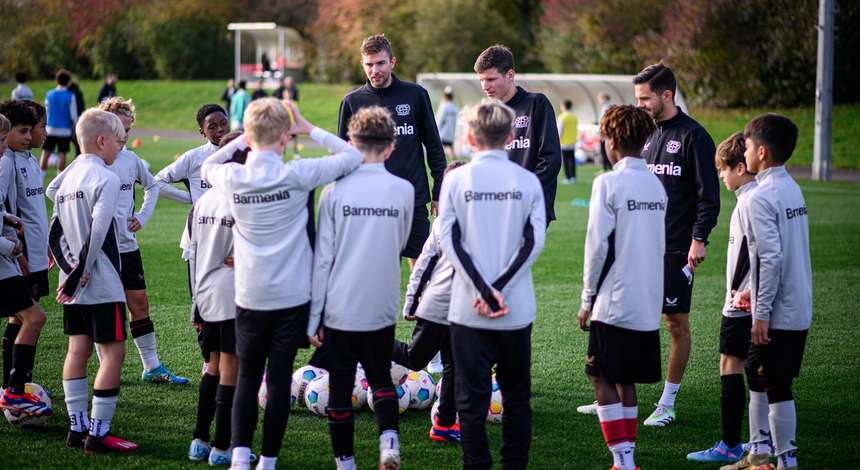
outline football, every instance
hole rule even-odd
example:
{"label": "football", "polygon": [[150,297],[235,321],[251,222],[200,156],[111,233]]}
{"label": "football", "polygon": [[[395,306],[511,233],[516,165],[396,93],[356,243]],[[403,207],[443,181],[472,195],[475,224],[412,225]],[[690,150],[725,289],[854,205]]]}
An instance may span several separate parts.
{"label": "football", "polygon": [[410,371],[406,367],[396,364],[393,361],[391,364],[391,374],[392,382],[395,387],[399,385],[403,385]]}
{"label": "football", "polygon": [[291,397],[294,395],[299,402],[301,398],[305,396],[305,390],[309,382],[323,375],[328,375],[326,370],[309,365],[296,369],[292,377],[291,392]]}
{"label": "football", "polygon": [[[398,405],[400,414],[402,414],[408,409],[410,401],[410,397],[408,389],[403,386],[395,386],[395,390],[397,397],[398,401]],[[375,412],[374,407],[374,403],[372,397],[372,390],[369,389],[367,399],[369,408]]]}
{"label": "football", "polygon": [[367,380],[363,370],[360,365],[359,365],[356,371],[354,386],[352,393],[352,406],[354,410],[360,410],[368,401],[368,388],[369,388]]}
{"label": "football", "polygon": [[430,374],[423,370],[421,371],[410,371],[404,384],[410,393],[410,403],[409,408],[423,410],[430,407],[436,395],[436,383]]}
{"label": "football", "polygon": [[493,423],[501,423],[503,414],[502,396],[500,388],[497,382],[495,373],[493,374],[491,388],[492,391],[490,403],[487,416],[487,421]]}
{"label": "football", "polygon": [[[3,409],[6,420],[12,425],[18,427],[35,427],[43,425],[48,419],[48,416],[35,416],[20,412]],[[52,406],[50,397],[40,384],[33,383],[27,383],[25,386],[25,392],[34,394],[41,400],[45,402],[48,406]]]}
{"label": "football", "polygon": [[329,374],[323,374],[308,383],[305,391],[304,400],[307,407],[310,411],[319,416],[326,416],[326,411],[329,400]]}

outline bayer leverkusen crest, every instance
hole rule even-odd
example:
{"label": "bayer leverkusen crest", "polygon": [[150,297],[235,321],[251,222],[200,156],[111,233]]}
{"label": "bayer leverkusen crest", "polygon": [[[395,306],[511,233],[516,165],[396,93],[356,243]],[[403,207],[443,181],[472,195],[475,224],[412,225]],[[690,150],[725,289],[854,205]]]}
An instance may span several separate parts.
{"label": "bayer leverkusen crest", "polygon": [[401,104],[396,106],[395,111],[398,116],[408,116],[410,113],[410,105],[408,104]]}

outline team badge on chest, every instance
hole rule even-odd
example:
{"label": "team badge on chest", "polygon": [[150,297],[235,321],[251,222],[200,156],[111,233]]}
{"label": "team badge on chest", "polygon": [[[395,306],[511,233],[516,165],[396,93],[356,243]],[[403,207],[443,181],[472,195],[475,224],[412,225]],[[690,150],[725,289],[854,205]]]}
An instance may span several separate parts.
{"label": "team badge on chest", "polygon": [[410,105],[408,104],[400,104],[395,107],[395,111],[398,116],[408,116],[410,113]]}

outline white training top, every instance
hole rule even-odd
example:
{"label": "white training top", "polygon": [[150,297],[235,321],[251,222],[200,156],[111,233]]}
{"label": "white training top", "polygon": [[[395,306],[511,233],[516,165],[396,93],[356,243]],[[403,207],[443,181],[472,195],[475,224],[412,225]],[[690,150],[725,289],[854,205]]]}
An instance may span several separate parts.
{"label": "white training top", "polygon": [[[111,172],[100,157],[90,154],[81,154],[75,164],[71,166],[57,192],[51,226],[50,247],[55,260],[60,268],[59,285],[65,284],[63,291],[73,297],[71,304],[87,305],[125,301],[124,289],[120,277],[121,267],[116,232],[115,212],[120,195],[120,182],[115,173]],[[82,277],[88,277],[87,285],[79,288]]]}
{"label": "white training top", "polygon": [[593,182],[585,244],[581,308],[591,311],[591,320],[635,331],[653,331],[659,329],[663,293],[665,238],[665,216],[667,205],[667,195],[662,183],[649,171],[644,158],[626,157],[615,164],[612,171],[598,176]]}
{"label": "white training top", "polygon": [[307,303],[311,300],[312,251],[307,229],[309,191],[320,185],[329,183],[357,168],[362,160],[361,154],[346,142],[322,129],[314,128],[309,137],[337,154],[326,158],[303,159],[284,164],[281,156],[271,152],[250,152],[244,165],[235,163],[221,164],[233,157],[234,146],[229,145],[210,156],[201,167],[201,177],[228,196],[231,212],[235,220],[234,237],[236,287],[235,305],[248,309],[261,310],[287,309]]}
{"label": "white training top", "polygon": [[24,224],[24,236],[25,252],[30,272],[44,271],[48,269],[48,217],[45,203],[42,176],[38,161],[30,151],[14,151],[7,149],[4,157],[0,159],[0,186],[4,186],[0,191],[0,202],[8,197],[10,204],[9,212],[21,218]]}
{"label": "white training top", "polygon": [[414,266],[407,285],[403,310],[403,317],[412,315],[425,320],[449,326],[448,317],[451,298],[452,283],[454,276],[454,267],[442,251],[438,217],[432,224],[430,233]]}
{"label": "white training top", "polygon": [[[546,211],[540,182],[534,174],[511,161],[503,149],[475,153],[471,163],[450,172],[444,179],[440,197],[439,226],[443,254],[454,264],[455,272],[448,320],[452,323],[474,328],[496,330],[512,330],[527,327],[535,319],[536,307],[531,268],[544,246],[546,226]],[[483,318],[473,308],[473,300],[480,297],[495,307],[492,289],[500,290],[510,311],[507,315],[494,319]]]}
{"label": "white training top", "polygon": [[769,329],[788,330],[805,330],[810,327],[812,318],[812,282],[807,208],[801,190],[782,165],[759,172],[756,178],[759,186],[750,194],[746,208],[747,216],[742,219],[749,246],[751,280],[750,284],[753,320],[769,321]]}
{"label": "white training top", "polygon": [[347,331],[374,331],[393,325],[397,320],[401,274],[400,252],[405,248],[410,232],[414,207],[414,188],[409,182],[388,172],[383,163],[362,164],[357,170],[325,188],[320,198],[318,224],[314,258],[312,307],[307,332],[309,336],[316,335],[321,319],[328,328]]}
{"label": "white training top", "polygon": [[22,275],[21,274],[18,263],[12,255],[12,253],[17,243],[17,239],[14,228],[3,223],[6,213],[0,203],[0,224],[2,224],[2,235],[0,235],[0,280]]}
{"label": "white training top", "polygon": [[194,302],[202,319],[208,322],[216,322],[234,319],[236,311],[235,305],[234,268],[225,265],[226,258],[233,255],[233,228],[234,222],[226,196],[218,190],[206,192],[196,203],[186,231],[190,236],[183,239],[184,258],[189,261]]}
{"label": "white training top", "polygon": [[748,242],[743,232],[741,218],[749,199],[749,195],[757,186],[756,181],[750,181],[735,190],[737,202],[730,219],[729,236],[727,251],[726,276],[726,298],[722,312],[723,316],[734,318],[750,316],[750,312],[738,309],[733,304],[733,291],[739,292],[749,289],[749,269],[750,265],[749,258]]}
{"label": "white training top", "polygon": [[[206,159],[220,148],[208,141],[205,144],[187,151],[172,163],[158,172],[155,176],[162,196],[175,201],[188,204],[194,204],[206,191],[212,187],[206,179],[201,176],[201,166]],[[179,189],[169,183],[182,182],[186,184],[190,192]]]}
{"label": "white training top", "polygon": [[[119,152],[116,160],[107,167],[120,178],[120,198],[117,202],[116,219],[119,241],[120,253],[127,253],[139,250],[135,232],[130,231],[128,227],[132,217],[136,218],[142,227],[146,225],[156,206],[159,190],[158,184],[147,168],[144,162],[133,152],[125,148]],[[46,190],[46,194],[49,199],[54,200],[55,195],[68,171],[75,164],[74,160],[71,165],[55,177]],[[135,213],[135,193],[134,189],[136,182],[144,187],[144,197],[140,212]]]}

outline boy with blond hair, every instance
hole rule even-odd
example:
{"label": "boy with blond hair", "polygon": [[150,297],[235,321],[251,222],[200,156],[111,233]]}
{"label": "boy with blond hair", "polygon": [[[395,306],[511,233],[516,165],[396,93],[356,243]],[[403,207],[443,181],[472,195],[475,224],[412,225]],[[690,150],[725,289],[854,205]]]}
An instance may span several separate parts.
{"label": "boy with blond hair", "polygon": [[[125,354],[126,322],[125,296],[120,273],[120,256],[115,216],[120,194],[120,179],[107,167],[113,164],[124,143],[126,133],[120,120],[115,114],[91,108],[80,117],[76,129],[84,152],[65,176],[56,193],[50,236],[50,245],[53,256],[60,269],[57,302],[63,304],[64,331],[69,337],[69,346],[63,370],[63,385],[71,428],[67,438],[68,447],[82,447],[88,452],[129,452],[137,449],[138,445],[110,434],[111,422],[115,412],[119,393],[121,369]],[[91,417],[87,419],[88,388],[87,363],[93,349],[93,342],[98,345],[102,357],[94,383]]]}
{"label": "boy with blond hair", "polygon": [[[202,165],[201,176],[228,198],[234,222],[236,333],[236,351],[239,361],[238,379],[233,409],[232,466],[239,469],[248,468],[250,461],[250,447],[257,422],[257,394],[265,367],[269,394],[263,426],[262,456],[258,468],[274,468],[281,447],[289,413],[291,374],[297,348],[307,343],[306,333],[311,296],[312,248],[307,230],[309,190],[332,181],[356,169],[362,161],[361,154],[343,140],[309,123],[292,104],[285,104],[274,98],[262,98],[251,103],[245,113],[245,134],[211,156]],[[283,151],[295,134],[309,134],[313,140],[337,154],[326,158],[298,160],[285,165],[282,159]],[[245,165],[226,163],[243,140],[251,146]]]}

